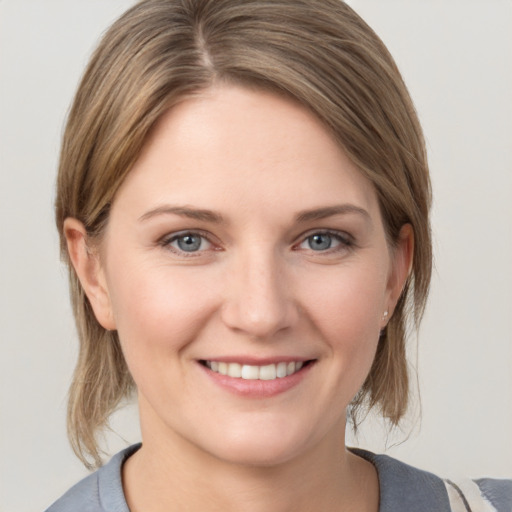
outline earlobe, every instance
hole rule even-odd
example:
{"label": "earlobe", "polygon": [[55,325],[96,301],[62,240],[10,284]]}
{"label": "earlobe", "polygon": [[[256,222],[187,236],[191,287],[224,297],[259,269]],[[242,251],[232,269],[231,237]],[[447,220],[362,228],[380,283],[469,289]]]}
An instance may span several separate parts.
{"label": "earlobe", "polygon": [[414,233],[411,224],[404,224],[401,228],[396,246],[393,253],[392,271],[388,283],[388,302],[385,307],[388,312],[386,319],[390,318],[406,284],[408,278],[412,270],[414,251]]}
{"label": "earlobe", "polygon": [[74,218],[67,218],[64,222],[64,233],[67,244],[68,253],[72,264],[92,307],[97,320],[105,329],[112,330],[116,329],[109,293],[103,269],[100,260],[98,252],[88,246],[87,239],[87,234],[84,225],[78,220]]}

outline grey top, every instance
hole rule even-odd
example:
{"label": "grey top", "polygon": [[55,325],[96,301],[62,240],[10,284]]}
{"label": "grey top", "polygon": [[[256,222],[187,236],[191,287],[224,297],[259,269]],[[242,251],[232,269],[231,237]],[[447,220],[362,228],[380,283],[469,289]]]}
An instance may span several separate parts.
{"label": "grey top", "polygon": [[[361,449],[351,449],[355,454],[371,462],[377,469],[380,486],[380,501],[379,512],[452,512],[445,481],[430,473],[412,467],[385,455],[377,455]],[[136,444],[118,453],[104,466],[81,481],[73,487],[49,508],[45,512],[129,512],[122,487],[121,470],[123,462],[142,445]],[[474,482],[496,512],[512,512],[512,480],[503,480],[481,479]],[[472,511],[468,504],[465,510]],[[460,488],[450,482],[456,490]]]}

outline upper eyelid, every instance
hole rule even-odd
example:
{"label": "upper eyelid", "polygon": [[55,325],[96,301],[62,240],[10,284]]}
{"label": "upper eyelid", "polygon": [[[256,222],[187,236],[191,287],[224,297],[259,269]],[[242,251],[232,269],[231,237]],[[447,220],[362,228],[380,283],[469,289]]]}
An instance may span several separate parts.
{"label": "upper eyelid", "polygon": [[[168,245],[169,244],[181,236],[185,236],[189,234],[201,236],[205,239],[217,249],[222,245],[218,239],[210,232],[199,229],[186,229],[166,234],[158,239],[158,243],[162,245],[164,244]],[[318,228],[316,229],[312,229],[302,233],[296,238],[292,245],[294,247],[298,246],[311,236],[318,234],[327,234],[335,237],[346,243],[355,244],[355,237],[346,231],[326,228]]]}
{"label": "upper eyelid", "polygon": [[187,229],[169,233],[168,233],[159,238],[159,242],[169,242],[186,235],[195,235],[200,236],[204,238],[210,242],[213,243],[211,234],[205,231],[196,229]]}
{"label": "upper eyelid", "polygon": [[[219,250],[219,243],[211,233],[206,232],[202,230],[192,230],[182,230],[175,232],[169,233],[163,236],[158,239],[157,243],[163,247],[170,246],[172,242],[173,242],[179,238],[188,235],[192,235],[199,236],[205,239],[212,247],[201,251],[197,251],[196,254],[200,252],[204,252],[208,250]],[[174,249],[178,252],[185,252],[178,249]],[[194,252],[191,252],[190,255],[194,254]]]}
{"label": "upper eyelid", "polygon": [[326,228],[327,229],[313,229],[306,232],[297,237],[298,242],[296,243],[301,243],[308,238],[316,234],[325,234],[340,238],[342,240],[353,243],[355,242],[355,237],[346,231]]}

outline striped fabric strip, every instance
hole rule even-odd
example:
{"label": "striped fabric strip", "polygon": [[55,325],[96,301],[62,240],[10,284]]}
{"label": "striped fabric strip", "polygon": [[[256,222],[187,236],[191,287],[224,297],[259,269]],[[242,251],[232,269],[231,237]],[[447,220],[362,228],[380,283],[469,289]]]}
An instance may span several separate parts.
{"label": "striped fabric strip", "polygon": [[479,487],[475,481],[468,479],[455,481],[447,480],[444,481],[449,498],[452,512],[498,512],[497,510],[482,494]]}

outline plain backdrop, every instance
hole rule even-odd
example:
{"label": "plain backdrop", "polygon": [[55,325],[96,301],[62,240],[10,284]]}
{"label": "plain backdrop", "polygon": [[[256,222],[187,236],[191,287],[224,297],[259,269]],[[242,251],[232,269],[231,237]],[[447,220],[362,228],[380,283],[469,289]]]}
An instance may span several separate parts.
{"label": "plain backdrop", "polygon": [[[417,341],[411,340],[411,363],[416,364],[422,407],[420,421],[418,399],[401,431],[386,436],[381,426],[370,418],[357,439],[349,436],[350,443],[386,453],[444,476],[483,476],[512,477],[512,2],[508,0],[399,0],[353,0],[349,3],[368,21],[392,51],[410,89],[426,133],[435,199],[433,218],[436,267],[428,310]],[[41,511],[87,472],[70,451],[65,432],[66,392],[78,348],[68,300],[66,271],[59,262],[57,235],[53,223],[54,181],[63,122],[81,72],[99,36],[116,17],[133,3],[129,0],[0,0],[0,342],[0,512]],[[111,452],[139,439],[135,406],[130,406],[115,417],[114,426],[118,433],[107,438]]]}

